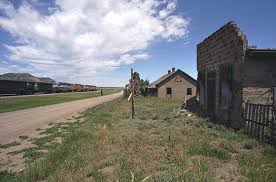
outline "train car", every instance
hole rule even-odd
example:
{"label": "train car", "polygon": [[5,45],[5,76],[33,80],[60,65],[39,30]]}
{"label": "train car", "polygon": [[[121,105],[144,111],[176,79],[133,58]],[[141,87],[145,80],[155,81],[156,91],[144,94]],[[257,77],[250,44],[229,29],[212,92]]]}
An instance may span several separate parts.
{"label": "train car", "polygon": [[84,89],[82,85],[78,84],[70,84],[70,87],[73,92],[80,92],[84,91]]}
{"label": "train car", "polygon": [[82,85],[82,91],[96,91],[97,90],[96,87],[97,86],[89,85]]}
{"label": "train car", "polygon": [[0,80],[0,94],[17,94],[15,95],[24,94],[31,94],[35,92],[34,87],[34,83],[19,81],[4,80]]}
{"label": "train car", "polygon": [[60,83],[53,84],[53,92],[57,93],[72,92],[72,90],[69,84],[70,83],[66,83],[58,82]]}
{"label": "train car", "polygon": [[32,94],[40,92],[45,93],[51,93],[52,91],[52,84],[50,83],[40,83],[21,81],[4,80],[0,80],[0,94],[4,95],[6,94],[25,95]]}
{"label": "train car", "polygon": [[38,82],[40,83],[35,83],[34,88],[35,88],[35,92],[51,93],[53,92],[53,88],[52,83],[46,83]]}

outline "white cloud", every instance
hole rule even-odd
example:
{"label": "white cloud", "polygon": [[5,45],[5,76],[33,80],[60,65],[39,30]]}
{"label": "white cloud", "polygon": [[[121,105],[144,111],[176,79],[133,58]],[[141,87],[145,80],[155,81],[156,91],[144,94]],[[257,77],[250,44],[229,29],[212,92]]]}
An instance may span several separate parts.
{"label": "white cloud", "polygon": [[33,70],[39,73],[46,72],[56,78],[67,78],[74,79],[74,77],[79,79],[100,71],[107,70],[113,70],[123,65],[130,64],[140,60],[145,60],[149,58],[149,53],[146,52],[147,48],[152,41],[158,37],[170,41],[188,35],[188,30],[189,20],[180,16],[173,15],[176,8],[176,0],[170,0],[92,0],[55,0],[56,7],[47,7],[50,14],[47,16],[42,14],[24,0],[21,6],[16,9],[6,0],[0,0],[0,11],[6,15],[0,17],[0,28],[4,29],[10,33],[16,40],[15,44],[5,45],[10,54],[8,59],[26,64]]}

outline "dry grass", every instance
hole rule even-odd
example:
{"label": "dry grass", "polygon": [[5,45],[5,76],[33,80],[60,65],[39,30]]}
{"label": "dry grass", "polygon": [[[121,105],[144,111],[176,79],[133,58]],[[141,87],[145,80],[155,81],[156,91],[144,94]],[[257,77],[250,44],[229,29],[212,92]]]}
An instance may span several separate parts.
{"label": "dry grass", "polygon": [[[67,128],[63,134],[57,137],[63,137],[63,144],[50,148],[49,152],[31,164],[29,168],[15,176],[7,173],[2,173],[2,179],[18,181],[114,181],[228,181],[276,181],[276,148],[261,144],[240,132],[236,132],[208,122],[206,118],[201,118],[193,114],[190,118],[185,114],[178,114],[177,109],[182,103],[175,101],[152,98],[136,98],[136,118],[132,121],[130,117],[129,104],[126,100],[120,99],[89,110],[84,113],[83,122],[78,122]],[[48,131],[54,133],[61,130],[54,129]]]}

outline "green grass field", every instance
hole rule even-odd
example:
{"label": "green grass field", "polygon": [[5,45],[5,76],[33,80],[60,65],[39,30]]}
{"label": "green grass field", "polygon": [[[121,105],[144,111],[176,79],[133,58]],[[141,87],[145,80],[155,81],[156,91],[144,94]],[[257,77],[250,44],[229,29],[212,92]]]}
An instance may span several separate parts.
{"label": "green grass field", "polygon": [[[95,97],[100,96],[100,91],[94,91],[90,92],[72,92],[63,94],[39,96],[21,97],[11,98],[13,97],[7,98],[0,98],[0,113],[5,112],[13,111],[35,107],[48,105],[61,103],[71,101],[78,100]],[[119,92],[119,90],[113,89],[105,89],[107,90],[103,90],[103,94],[106,95],[114,93]]]}
{"label": "green grass field", "polygon": [[[155,98],[135,98],[136,110],[135,120],[130,120],[130,103],[123,99],[119,99],[88,110],[73,123],[59,123],[49,129],[41,131],[42,137],[32,141],[37,146],[21,152],[30,165],[27,169],[16,175],[5,172],[0,173],[1,181],[144,181],[252,181],[276,181],[276,149],[268,145],[262,145],[254,139],[240,132],[236,132],[221,126],[210,123],[207,118],[203,118],[194,114],[190,117],[185,113],[180,114],[177,109],[181,104],[181,102]],[[56,142],[55,138],[63,138],[62,146]],[[48,149],[47,153],[40,152]]]}

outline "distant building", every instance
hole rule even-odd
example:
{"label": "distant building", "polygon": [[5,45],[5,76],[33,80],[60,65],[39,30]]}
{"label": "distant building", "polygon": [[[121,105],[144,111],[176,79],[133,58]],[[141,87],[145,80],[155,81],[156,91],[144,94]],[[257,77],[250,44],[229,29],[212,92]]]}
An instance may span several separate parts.
{"label": "distant building", "polygon": [[168,73],[164,75],[157,80],[153,82],[146,88],[146,92],[148,95],[152,95],[157,96],[161,98],[167,98],[183,100],[184,101],[196,96],[196,84],[197,86],[196,80],[184,72],[180,70],[175,70],[175,68],[172,68],[172,70],[168,70]]}
{"label": "distant building", "polygon": [[238,129],[242,126],[242,112],[243,110],[242,103],[246,102],[271,105],[273,104],[273,87],[276,87],[276,49],[257,49],[256,46],[248,46],[248,42],[246,36],[240,30],[234,22],[229,22],[207,38],[197,46],[197,59],[198,81],[198,90],[200,103],[204,110],[215,117],[218,121],[222,123]]}

